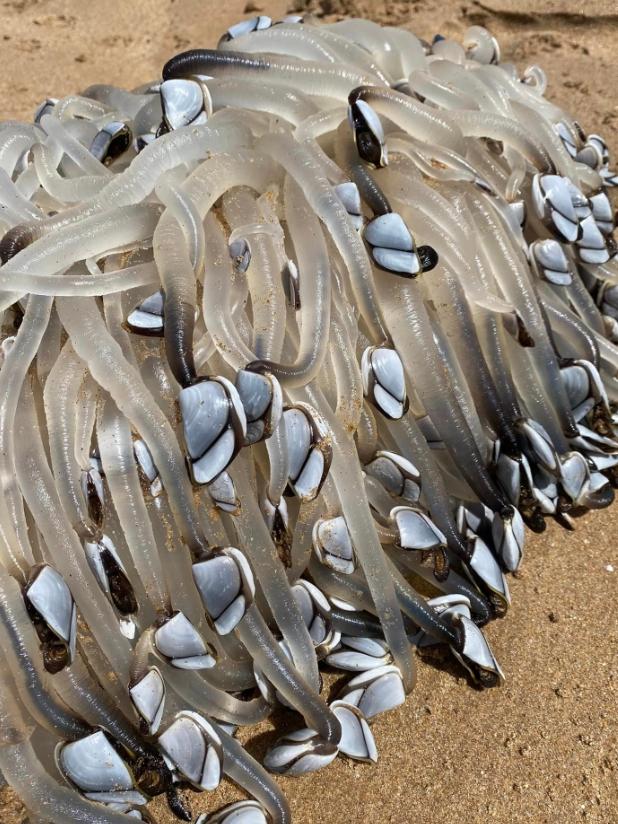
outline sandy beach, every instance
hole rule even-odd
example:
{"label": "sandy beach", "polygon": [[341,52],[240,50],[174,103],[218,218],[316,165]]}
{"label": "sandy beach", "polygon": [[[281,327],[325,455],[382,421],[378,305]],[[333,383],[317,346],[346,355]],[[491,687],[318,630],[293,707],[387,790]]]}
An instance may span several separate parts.
{"label": "sandy beach", "polygon": [[[618,507],[579,519],[575,533],[566,533],[552,523],[542,537],[528,533],[523,570],[510,580],[513,605],[506,619],[488,626],[487,635],[508,679],[504,688],[478,692],[446,658],[418,664],[418,684],[403,707],[376,722],[374,730],[380,757],[375,767],[340,759],[323,772],[281,782],[291,802],[297,824],[471,824],[529,822],[536,824],[571,824],[578,821],[610,824],[618,820]],[[0,117],[30,119],[37,103],[49,95],[59,97],[100,81],[131,88],[159,76],[164,61],[174,53],[191,47],[214,45],[225,27],[242,18],[245,8],[277,17],[291,9],[285,0],[176,0],[81,2],[74,0],[4,0],[0,7],[0,42],[4,69],[0,75]],[[323,0],[310,7],[329,16],[362,15],[380,22],[404,26],[430,40],[436,32],[459,37],[472,23],[487,26],[500,40],[504,58],[521,67],[538,62],[549,75],[549,97],[575,114],[585,130],[604,134],[614,158],[618,158],[618,7],[614,0],[405,0]],[[227,783],[214,794],[192,795],[193,813],[206,812],[243,795]],[[0,823],[21,824],[28,816],[10,790],[0,791]],[[261,754],[272,739],[271,723],[239,736],[251,752]],[[152,810],[160,824],[172,824],[173,818],[158,800]]]}

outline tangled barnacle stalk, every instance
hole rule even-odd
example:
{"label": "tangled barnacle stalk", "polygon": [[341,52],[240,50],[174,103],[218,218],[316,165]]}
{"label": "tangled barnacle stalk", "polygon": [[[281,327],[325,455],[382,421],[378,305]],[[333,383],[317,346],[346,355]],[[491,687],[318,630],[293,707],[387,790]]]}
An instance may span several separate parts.
{"label": "tangled barnacle stalk", "polygon": [[[525,526],[542,532],[548,518],[571,530],[582,513],[611,504],[618,481],[618,256],[608,189],[618,184],[606,143],[545,98],[545,77],[537,66],[519,76],[489,32],[474,25],[459,44],[439,37],[430,45],[410,33],[355,19],[321,26],[312,18],[258,16],[228,28],[216,50],[194,50],[171,58],[156,81],[131,92],[101,84],[64,99],[47,98],[28,124],[0,124],[0,644],[5,664],[0,675],[0,768],[37,821],[151,822],[148,800],[163,794],[177,817],[190,821],[193,812],[177,791],[186,786],[207,794],[227,775],[251,797],[218,810],[201,811],[198,822],[290,824],[290,808],[272,773],[297,775],[323,768],[340,756],[371,763],[378,758],[380,714],[401,705],[415,684],[416,651],[441,643],[477,687],[498,686],[505,677],[480,627],[507,612],[511,601],[506,575],[523,561]],[[258,763],[233,736],[237,727],[257,725],[280,704],[295,718]],[[348,674],[335,699],[328,702],[321,677],[326,669]]]}

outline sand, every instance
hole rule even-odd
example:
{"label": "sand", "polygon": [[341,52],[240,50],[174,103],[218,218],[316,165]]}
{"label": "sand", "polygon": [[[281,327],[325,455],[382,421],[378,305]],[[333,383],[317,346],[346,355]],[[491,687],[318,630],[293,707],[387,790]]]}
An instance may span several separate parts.
{"label": "sand", "polygon": [[[617,537],[618,508],[579,520],[576,532],[568,535],[552,524],[541,538],[529,534],[523,571],[510,581],[514,602],[507,619],[489,626],[487,634],[508,678],[502,689],[478,693],[449,662],[419,663],[418,685],[404,706],[373,725],[381,760],[374,768],[340,759],[327,770],[303,779],[282,781],[299,824],[408,824],[467,824],[525,822],[564,824],[581,821],[609,824],[618,821],[618,732],[616,716],[618,693],[618,554]],[[124,0],[4,0],[0,12],[3,71],[0,75],[1,118],[30,117],[35,105],[48,94],[59,96],[101,81],[133,86],[157,76],[166,57],[186,47],[214,44],[222,30],[242,17],[246,0],[142,0],[129,3]],[[459,35],[472,23],[487,25],[500,39],[504,57],[524,66],[538,61],[548,73],[551,98],[577,114],[585,129],[602,132],[618,158],[617,53],[618,9],[614,0],[458,0],[388,0],[323,0],[317,8],[332,14],[355,13],[408,27],[428,39],[436,32]],[[10,791],[0,792],[0,823],[17,824],[27,816]],[[228,784],[214,796],[193,796],[193,810],[197,814],[241,795]],[[254,0],[252,8],[276,16],[289,10],[285,0]],[[259,754],[271,740],[272,727],[265,724],[248,748]],[[156,806],[157,821],[168,824],[173,821],[161,803]]]}

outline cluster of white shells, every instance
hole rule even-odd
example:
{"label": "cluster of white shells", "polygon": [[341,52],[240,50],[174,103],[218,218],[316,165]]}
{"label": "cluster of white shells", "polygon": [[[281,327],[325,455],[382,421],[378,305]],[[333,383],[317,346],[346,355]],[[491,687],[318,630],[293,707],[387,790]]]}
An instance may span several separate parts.
{"label": "cluster of white shells", "polygon": [[[38,107],[33,123],[0,123],[0,308],[2,315],[0,386],[0,686],[0,768],[37,822],[153,820],[147,801],[163,793],[177,817],[190,821],[193,811],[178,790],[214,791],[226,775],[250,798],[198,817],[199,824],[288,824],[292,814],[273,774],[299,775],[322,768],[340,755],[370,763],[378,759],[373,720],[401,705],[414,685],[417,649],[441,643],[481,688],[499,685],[504,677],[480,627],[510,607],[507,578],[522,562],[525,525],[542,532],[549,518],[572,530],[580,513],[610,505],[618,478],[618,261],[609,188],[618,185],[605,142],[546,99],[543,70],[502,63],[497,42],[485,29],[470,28],[461,44],[438,37],[430,44],[405,31],[354,19],[320,27],[312,18],[259,16],[229,28],[216,50],[194,50],[170,59],[158,81],[130,92],[103,84]],[[235,738],[236,727],[258,725],[281,705],[290,722],[259,763]],[[334,696],[324,688],[324,671],[350,674]]]}

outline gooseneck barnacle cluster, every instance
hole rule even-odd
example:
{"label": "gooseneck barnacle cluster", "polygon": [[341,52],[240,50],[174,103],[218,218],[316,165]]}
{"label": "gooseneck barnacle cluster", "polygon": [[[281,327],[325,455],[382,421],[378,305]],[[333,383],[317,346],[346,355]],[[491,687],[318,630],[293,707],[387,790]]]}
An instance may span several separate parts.
{"label": "gooseneck barnacle cluster", "polygon": [[[179,819],[192,818],[180,788],[212,791],[226,775],[251,797],[198,819],[213,824],[288,824],[290,809],[271,772],[295,775],[324,767],[339,755],[368,762],[378,759],[372,721],[401,703],[414,685],[416,649],[443,643],[479,686],[496,686],[504,678],[480,627],[510,606],[506,574],[521,564],[525,526],[541,532],[549,518],[572,530],[578,514],[611,504],[617,477],[618,260],[608,188],[618,184],[603,141],[545,98],[545,75],[535,66],[520,76],[485,29],[470,28],[461,44],[438,37],[429,45],[409,32],[356,19],[318,27],[312,19],[259,17],[230,28],[216,50],[193,50],[170,59],[159,81],[131,92],[105,85],[40,105],[33,122],[0,124],[0,300],[2,316],[0,387],[0,768],[38,822],[151,820],[147,800],[163,793]],[[259,764],[234,737],[236,726],[258,724],[280,704],[289,710],[290,725]],[[324,691],[321,669],[351,674],[336,696]]]}

